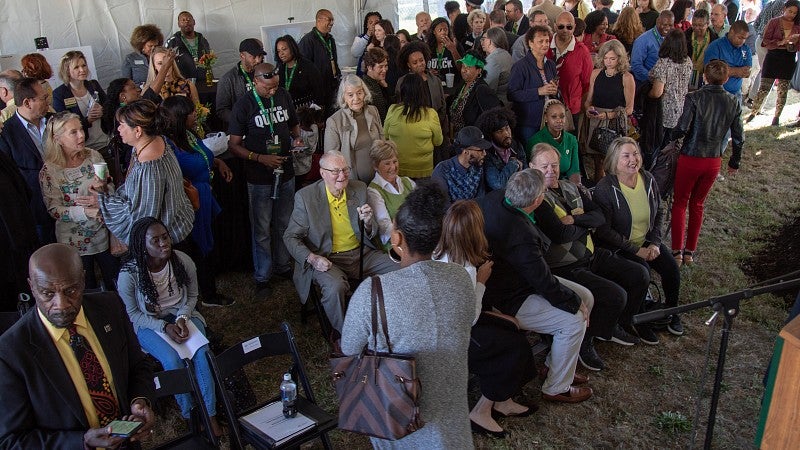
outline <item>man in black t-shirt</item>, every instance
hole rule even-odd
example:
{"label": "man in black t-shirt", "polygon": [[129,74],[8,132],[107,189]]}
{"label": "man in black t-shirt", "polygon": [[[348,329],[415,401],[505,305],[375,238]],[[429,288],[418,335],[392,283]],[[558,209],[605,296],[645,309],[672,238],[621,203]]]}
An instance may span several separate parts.
{"label": "man in black t-shirt", "polygon": [[263,63],[254,66],[253,79],[255,90],[237,101],[231,112],[229,127],[230,140],[229,147],[234,155],[245,160],[245,173],[248,189],[254,267],[257,297],[264,298],[269,295],[267,284],[272,272],[289,278],[291,270],[291,258],[283,242],[282,236],[287,227],[293,207],[294,183],[294,173],[290,149],[303,144],[299,139],[299,125],[290,95],[279,85],[279,77],[271,64]]}

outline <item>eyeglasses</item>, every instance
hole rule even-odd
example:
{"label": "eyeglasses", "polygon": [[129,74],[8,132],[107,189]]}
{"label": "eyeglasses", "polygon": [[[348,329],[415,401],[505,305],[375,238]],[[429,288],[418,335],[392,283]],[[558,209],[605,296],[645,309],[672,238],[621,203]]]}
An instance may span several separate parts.
{"label": "eyeglasses", "polygon": [[567,28],[565,29],[569,30],[573,30],[574,26],[572,25],[568,25],[560,24],[556,27],[560,30]]}
{"label": "eyeglasses", "polygon": [[338,177],[343,172],[346,176],[350,174],[352,168],[348,167],[347,167],[339,169],[339,168],[335,169],[331,169],[320,167],[323,170],[330,172],[333,176]]}
{"label": "eyeglasses", "polygon": [[277,73],[275,72],[272,72],[268,73],[254,74],[254,78],[257,77],[259,77],[265,79],[270,79],[277,75]]}

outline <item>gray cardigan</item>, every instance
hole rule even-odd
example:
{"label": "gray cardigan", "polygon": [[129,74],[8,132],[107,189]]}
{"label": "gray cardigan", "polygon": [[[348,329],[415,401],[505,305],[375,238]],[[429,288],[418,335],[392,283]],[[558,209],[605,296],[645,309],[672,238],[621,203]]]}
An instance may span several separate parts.
{"label": "gray cardigan", "polygon": [[[467,358],[472,322],[475,316],[475,292],[471,279],[463,266],[435,261],[421,261],[404,268],[380,276],[384,296],[389,338],[394,352],[416,356],[417,373],[423,387],[420,403],[421,416],[426,423],[423,428],[397,441],[387,441],[372,438],[373,448],[468,449],[474,447],[468,421],[467,388],[468,373]],[[345,354],[352,355],[360,353],[365,344],[371,346],[371,279],[362,282],[351,298],[342,331],[341,348]],[[386,341],[379,331],[377,346],[379,351],[387,351]]]}
{"label": "gray cardigan", "polygon": [[189,284],[181,290],[182,298],[175,306],[161,311],[160,315],[146,310],[146,297],[138,288],[137,283],[139,275],[139,269],[134,262],[125,265],[120,272],[118,279],[118,292],[124,303],[129,317],[136,333],[140,328],[144,328],[161,331],[166,324],[161,318],[171,314],[176,316],[185,315],[198,319],[205,324],[205,320],[195,308],[198,295],[198,288],[195,265],[189,256],[177,250],[173,250],[184,266],[189,276]]}

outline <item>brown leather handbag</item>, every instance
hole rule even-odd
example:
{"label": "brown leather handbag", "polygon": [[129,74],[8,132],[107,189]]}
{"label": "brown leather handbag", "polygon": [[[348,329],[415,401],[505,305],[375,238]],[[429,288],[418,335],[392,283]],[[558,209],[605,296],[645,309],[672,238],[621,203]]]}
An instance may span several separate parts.
{"label": "brown leather handbag", "polygon": [[379,311],[384,336],[387,344],[388,352],[377,352],[369,349],[367,344],[359,355],[335,357],[330,360],[333,376],[333,380],[339,401],[339,428],[345,430],[389,440],[400,439],[423,427],[425,422],[420,418],[419,403],[421,385],[416,373],[415,360],[414,356],[393,353],[389,339],[382,287],[378,276],[372,276],[371,314],[372,324],[372,349],[377,348],[378,316]]}
{"label": "brown leather handbag", "polygon": [[183,177],[183,189],[194,211],[198,211],[200,208],[200,201],[199,192],[195,186],[187,179]]}

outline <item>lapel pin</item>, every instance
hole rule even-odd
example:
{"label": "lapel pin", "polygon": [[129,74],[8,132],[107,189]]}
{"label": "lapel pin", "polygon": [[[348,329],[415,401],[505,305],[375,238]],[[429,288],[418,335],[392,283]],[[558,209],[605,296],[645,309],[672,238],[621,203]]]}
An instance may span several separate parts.
{"label": "lapel pin", "polygon": [[108,333],[112,331],[112,328],[110,324],[106,324],[104,327],[105,332]]}

